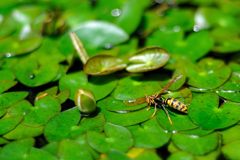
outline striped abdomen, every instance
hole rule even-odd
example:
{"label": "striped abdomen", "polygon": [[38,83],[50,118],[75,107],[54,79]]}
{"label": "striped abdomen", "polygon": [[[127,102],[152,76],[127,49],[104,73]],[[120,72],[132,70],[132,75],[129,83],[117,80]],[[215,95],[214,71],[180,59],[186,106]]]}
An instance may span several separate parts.
{"label": "striped abdomen", "polygon": [[171,107],[185,113],[188,113],[186,105],[183,104],[183,103],[176,99],[172,98],[169,98],[165,99],[165,104],[167,104]]}

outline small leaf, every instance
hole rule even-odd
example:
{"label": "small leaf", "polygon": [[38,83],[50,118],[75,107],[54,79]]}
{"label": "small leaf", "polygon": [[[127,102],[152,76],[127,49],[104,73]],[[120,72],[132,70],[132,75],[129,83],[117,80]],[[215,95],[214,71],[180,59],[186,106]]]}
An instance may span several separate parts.
{"label": "small leaf", "polygon": [[219,137],[217,133],[214,132],[214,133],[202,137],[194,136],[189,136],[178,133],[173,134],[172,139],[173,143],[180,149],[188,152],[195,155],[204,155],[215,149],[218,145],[218,141]]}
{"label": "small leaf", "polygon": [[93,56],[89,59],[88,60],[84,66],[84,69],[83,69],[86,74],[95,75],[105,75],[113,73],[119,70],[121,70],[125,68],[126,66],[127,65],[123,63],[123,60],[114,56],[105,54],[98,54]]}
{"label": "small leaf", "polygon": [[111,149],[115,149],[120,151],[125,152],[133,146],[133,139],[131,134],[129,130],[128,130],[124,127],[116,125],[109,123],[105,123],[104,128],[104,130],[106,134],[106,136],[98,132],[94,131],[88,131],[87,134],[87,139],[90,146],[96,150],[101,153],[106,153]]}
{"label": "small leaf", "polygon": [[34,144],[34,139],[32,138],[25,138],[27,139],[23,139],[15,141],[14,141],[4,146],[1,150],[0,155],[0,159],[8,160],[17,159],[26,159],[26,157],[28,154],[30,150],[30,148],[32,148]]}
{"label": "small leaf", "polygon": [[222,144],[224,145],[232,142],[238,140],[240,140],[240,125],[236,125],[231,127],[220,131],[222,139]]}
{"label": "small leaf", "polygon": [[2,80],[0,80],[0,94],[9,89],[17,84],[17,81]]}
{"label": "small leaf", "polygon": [[0,107],[1,109],[6,108],[18,102],[28,96],[28,92],[9,92],[1,94],[0,95],[0,102],[1,106]]}
{"label": "small leaf", "polygon": [[221,150],[223,155],[226,159],[239,159],[240,157],[240,140],[236,140],[238,141],[235,141],[226,145],[223,146]]}
{"label": "small leaf", "polygon": [[177,153],[171,154],[168,158],[168,160],[175,160],[179,159],[190,160],[195,160],[194,156],[193,158],[193,155],[190,154],[190,153],[182,151],[178,152],[175,152]]}
{"label": "small leaf", "polygon": [[63,139],[62,141],[61,139],[59,146],[58,155],[60,159],[80,159],[89,160],[93,160],[93,158],[89,151],[83,146],[71,140],[67,139]]}
{"label": "small leaf", "polygon": [[51,160],[57,160],[57,157],[56,157],[45,151],[41,149],[36,148],[32,147],[34,148],[31,148],[27,159],[30,160],[34,159],[35,160],[40,160],[44,159]]}
{"label": "small leaf", "polygon": [[8,118],[0,119],[0,135],[4,134],[12,130],[21,122],[23,118],[22,116],[17,116],[19,117],[12,117]]}
{"label": "small leaf", "polygon": [[136,52],[134,56],[133,56],[129,59],[130,65],[127,66],[126,70],[130,72],[145,72],[157,69],[161,67],[166,64],[169,60],[170,58],[170,54],[164,48],[158,47],[146,47],[148,48],[144,48]]}
{"label": "small leaf", "polygon": [[[30,58],[25,59],[21,61],[15,66],[14,71],[15,74],[18,80],[22,83],[27,86],[32,87],[40,86],[49,82],[55,78],[57,74],[59,69],[59,65],[58,64],[54,64],[42,65],[39,67],[38,66],[38,62],[36,58],[28,57]],[[25,74],[22,74],[23,73]]]}

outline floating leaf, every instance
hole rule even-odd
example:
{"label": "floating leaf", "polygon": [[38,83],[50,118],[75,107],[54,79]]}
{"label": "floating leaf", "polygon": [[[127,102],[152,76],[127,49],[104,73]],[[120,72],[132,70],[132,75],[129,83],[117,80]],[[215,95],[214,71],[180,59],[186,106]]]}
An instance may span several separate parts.
{"label": "floating leaf", "polygon": [[113,73],[119,70],[121,70],[125,68],[126,66],[126,64],[124,64],[122,59],[116,57],[111,55],[102,54],[98,54],[94,56],[93,56],[89,59],[88,60],[84,66],[84,69],[83,69],[86,74],[95,75],[104,75]]}
{"label": "floating leaf", "polygon": [[17,81],[2,80],[0,80],[0,94],[12,87],[16,85],[17,83]]}
{"label": "floating leaf", "polygon": [[145,96],[145,94],[147,95],[151,95],[156,92],[161,90],[161,88],[155,79],[157,79],[156,75],[152,75],[146,76],[139,74],[141,75],[136,75],[124,77],[125,78],[120,79],[117,88],[113,91],[112,95],[113,97],[114,98],[118,100],[132,100],[140,98]]}
{"label": "floating leaf", "polygon": [[0,55],[2,55],[8,57],[13,56],[20,55],[28,53],[32,51],[38,47],[39,47],[42,42],[42,38],[40,37],[36,37],[20,40],[19,40],[15,37],[9,37],[0,41]]}
{"label": "floating leaf", "polygon": [[97,103],[98,108],[99,106],[101,110],[101,113],[103,113],[106,119],[106,122],[109,122],[117,125],[126,126],[134,125],[145,121],[150,119],[150,118],[153,114],[154,110],[152,107],[149,111],[145,108],[136,111],[130,112],[121,112],[119,113],[107,111],[105,107],[106,99],[102,100]]}
{"label": "floating leaf", "polygon": [[226,159],[239,159],[240,157],[240,140],[238,140],[223,146],[221,150],[223,155]]}
{"label": "floating leaf", "polygon": [[158,123],[156,119],[156,117],[155,117],[150,120],[145,122],[140,125],[138,125],[127,127],[129,129],[133,136],[134,140],[134,147],[145,148],[158,148],[162,146],[168,142],[171,136],[171,132],[167,132],[164,130],[162,128]]}
{"label": "floating leaf", "polygon": [[24,116],[29,113],[29,112],[33,106],[26,100],[22,100],[17,103],[8,108],[7,113],[11,116]]}
{"label": "floating leaf", "polygon": [[188,152],[195,155],[204,155],[215,149],[218,145],[218,141],[219,137],[217,133],[214,132],[214,133],[201,137],[195,136],[191,136],[185,135],[178,133],[173,134],[172,139],[173,143],[180,149]]}
{"label": "floating leaf", "polygon": [[60,112],[61,108],[61,106],[58,100],[51,96],[47,96],[42,98],[37,101],[36,101],[35,105],[25,117],[24,115],[24,119],[22,123],[23,124],[27,126],[34,127],[38,127],[46,124],[49,119],[53,116]]}
{"label": "floating leaf", "polygon": [[83,146],[71,140],[67,139],[63,139],[62,141],[61,139],[59,146],[58,155],[60,159],[77,159],[92,160],[93,158],[89,151]]}
{"label": "floating leaf", "polygon": [[213,93],[206,93],[204,94],[194,94],[193,99],[189,106],[188,107],[189,116],[193,122],[203,129],[218,129],[225,128],[234,124],[238,122],[239,121],[239,117],[238,113],[240,109],[240,105],[236,103],[229,101],[223,102],[219,108],[219,96]]}
{"label": "floating leaf", "polygon": [[9,141],[1,137],[0,140],[0,145],[6,144],[10,142]]}
{"label": "floating leaf", "polygon": [[229,128],[223,130],[222,129],[220,133],[221,133],[222,140],[222,144],[224,145],[232,142],[238,140],[240,140],[240,125],[234,125],[236,126],[231,126],[233,127]]}
{"label": "floating leaf", "polygon": [[51,160],[57,160],[57,157],[56,157],[49,153],[41,149],[35,148],[33,147],[32,149],[31,147],[28,157],[29,160],[33,159],[38,160],[44,159]]}
{"label": "floating leaf", "polygon": [[28,96],[28,92],[9,92],[1,94],[0,95],[0,102],[1,106],[0,107],[1,109],[6,108],[18,102]]}
{"label": "floating leaf", "polygon": [[6,114],[7,110],[8,109],[1,109],[0,112],[0,117],[4,116]]}
{"label": "floating leaf", "polygon": [[148,48],[144,48],[136,52],[134,56],[132,56],[129,60],[130,64],[127,66],[126,70],[130,72],[145,72],[157,69],[161,67],[166,64],[169,60],[170,59],[170,55],[166,49],[159,47],[146,47]]}
{"label": "floating leaf", "polygon": [[[38,67],[38,62],[36,58],[28,57],[30,58],[25,59],[21,61],[15,66],[14,71],[15,74],[18,80],[22,83],[27,86],[32,87],[40,86],[49,82],[57,75],[59,69],[59,65],[57,64],[40,65],[40,67]],[[22,74],[23,73],[25,74]]]}
{"label": "floating leaf", "polygon": [[47,123],[44,129],[44,135],[48,141],[60,140],[63,138],[68,138],[68,134],[72,131],[72,128],[78,124],[80,120],[81,114],[80,116],[79,110],[75,107],[74,107],[59,114],[51,118]]}
{"label": "floating leaf", "polygon": [[98,132],[94,131],[88,131],[87,134],[87,140],[90,146],[96,150],[101,153],[106,153],[111,149],[116,149],[120,151],[125,152],[133,146],[133,139],[131,134],[129,130],[128,130],[124,127],[116,125],[106,122],[104,126],[104,130],[106,134],[106,136]]}
{"label": "floating leaf", "polygon": [[23,118],[22,116],[17,116],[19,117],[12,117],[8,118],[0,119],[0,135],[4,134],[12,130],[21,122]]}
{"label": "floating leaf", "polygon": [[179,152],[175,152],[177,153],[171,154],[168,158],[168,160],[185,159],[183,160],[195,160],[194,156],[187,152],[181,151]]}
{"label": "floating leaf", "polygon": [[94,94],[96,99],[97,100],[101,99],[108,95],[115,87],[117,84],[117,79],[112,75],[103,76],[99,76],[91,77],[92,78],[88,81],[86,74],[82,72],[76,72],[67,75],[60,79],[59,83],[59,87],[61,91],[65,89],[69,89],[71,93],[70,95],[70,99],[73,100],[74,100],[74,96],[77,89],[84,88],[91,90]]}
{"label": "floating leaf", "polygon": [[203,136],[211,133],[215,130],[204,130],[200,128],[195,128],[197,129],[193,129],[184,131],[180,131],[179,133],[187,135],[198,136]]}
{"label": "floating leaf", "polygon": [[239,103],[240,101],[240,95],[239,91],[224,90],[222,89],[215,89],[214,91],[220,96],[226,99],[237,102]]}
{"label": "floating leaf", "polygon": [[185,39],[187,40],[183,40],[184,36],[184,32],[181,30],[176,32],[173,30],[166,30],[160,31],[162,30],[156,30],[154,33],[149,36],[146,42],[147,47],[148,46],[159,46],[165,48],[167,51],[173,55],[178,55],[184,57],[185,57],[191,61],[195,61],[199,59],[205,55],[209,52],[213,45],[213,41],[211,39],[208,31],[203,31],[192,33]]}
{"label": "floating leaf", "polygon": [[58,151],[59,141],[54,141],[52,142],[51,142],[41,148],[42,149],[52,154],[53,155],[58,156]]}
{"label": "floating leaf", "polygon": [[130,106],[126,107],[123,102],[122,100],[117,100],[112,97],[109,97],[106,103],[105,108],[109,111],[119,112],[124,111],[133,111],[141,109],[147,107],[147,103],[143,103],[138,105],[132,106]]}
{"label": "floating leaf", "polygon": [[10,80],[8,81],[13,80],[15,79],[15,75],[14,74],[11,70],[5,70],[7,69],[3,70],[0,70],[0,80]]}
{"label": "floating leaf", "polygon": [[32,127],[26,126],[22,124],[19,124],[17,127],[3,136],[4,138],[12,140],[17,139],[28,138],[32,137],[36,137],[42,134],[43,132],[44,126],[36,127]]}
{"label": "floating leaf", "polygon": [[0,155],[0,159],[8,160],[17,159],[25,159],[28,154],[30,150],[30,148],[32,148],[34,144],[34,139],[32,138],[25,138],[27,139],[23,139],[15,141],[14,141],[4,146],[1,150]]}
{"label": "floating leaf", "polygon": [[75,139],[74,141],[79,144],[83,146],[89,150],[94,159],[99,159],[100,155],[99,153],[92,148],[90,146],[87,142],[87,134],[85,133],[83,134],[82,134]]}
{"label": "floating leaf", "polygon": [[126,156],[126,154],[118,150],[114,149],[110,149],[107,155],[106,154],[106,158],[103,160],[113,160],[111,159],[118,160],[132,160]]}

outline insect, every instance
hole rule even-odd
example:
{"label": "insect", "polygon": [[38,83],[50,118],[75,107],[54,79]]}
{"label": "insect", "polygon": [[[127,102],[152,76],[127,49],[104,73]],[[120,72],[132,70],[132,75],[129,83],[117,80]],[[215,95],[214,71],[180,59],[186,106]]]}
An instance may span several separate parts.
{"label": "insect", "polygon": [[162,107],[167,115],[168,117],[169,122],[173,125],[173,122],[172,122],[168,112],[165,107],[166,105],[180,111],[185,113],[188,114],[187,107],[190,104],[186,105],[184,104],[178,100],[174,98],[165,98],[161,96],[164,92],[165,91],[174,83],[182,77],[182,75],[181,75],[172,79],[158,94],[155,94],[150,96],[144,95],[146,96],[138,99],[125,101],[124,102],[125,106],[132,106],[144,103],[145,102],[147,102],[148,108],[149,106],[148,111],[153,104],[155,108],[153,115],[150,117],[152,118],[154,117],[157,111],[157,107]]}

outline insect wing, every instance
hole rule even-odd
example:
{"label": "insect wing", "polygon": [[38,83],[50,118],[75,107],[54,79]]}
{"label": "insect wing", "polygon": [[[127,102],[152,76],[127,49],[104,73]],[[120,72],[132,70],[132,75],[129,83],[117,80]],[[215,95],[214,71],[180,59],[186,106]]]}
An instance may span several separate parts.
{"label": "insect wing", "polygon": [[146,102],[146,97],[143,97],[138,99],[132,100],[123,101],[124,105],[127,106],[133,106],[141,104],[145,102]]}
{"label": "insect wing", "polygon": [[156,99],[157,98],[167,89],[174,83],[181,78],[182,78],[182,75],[180,75],[172,79],[171,80],[160,92],[160,93],[157,94],[155,98]]}

